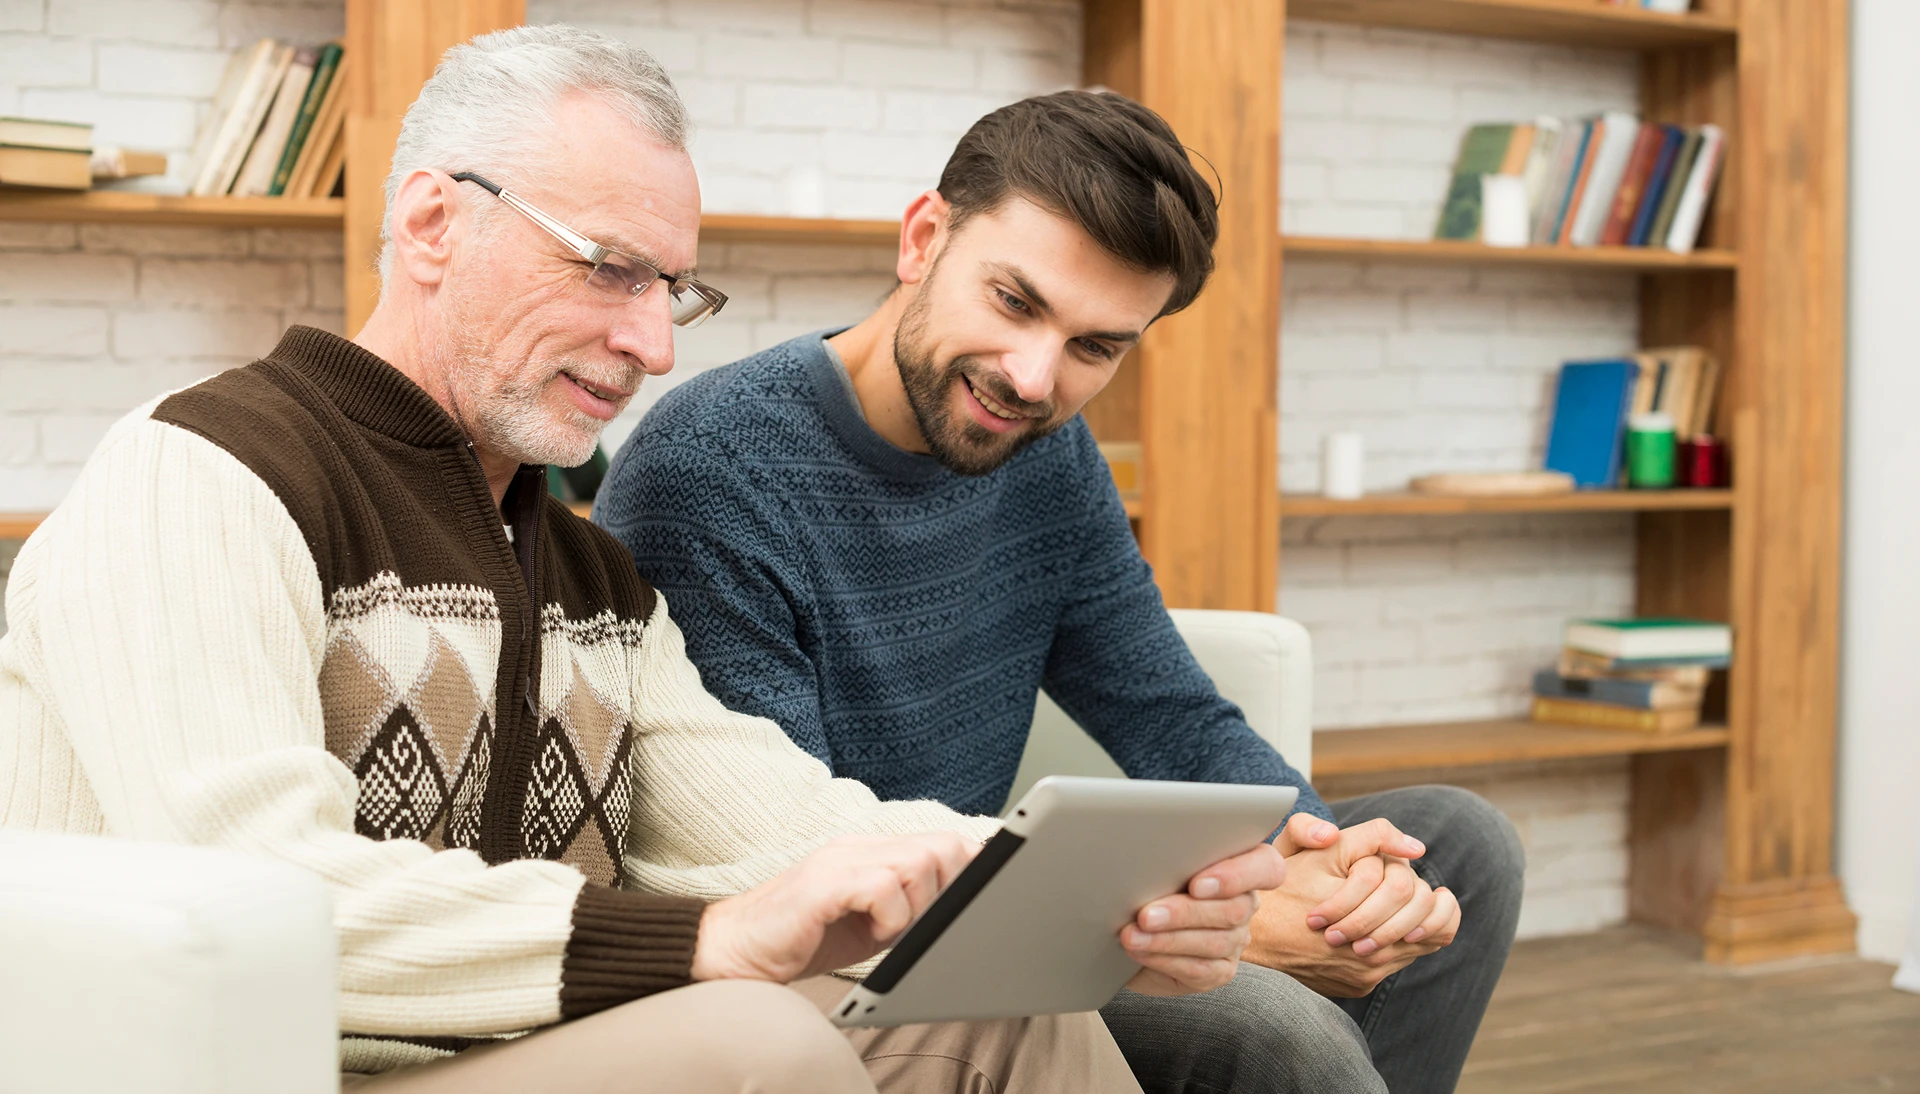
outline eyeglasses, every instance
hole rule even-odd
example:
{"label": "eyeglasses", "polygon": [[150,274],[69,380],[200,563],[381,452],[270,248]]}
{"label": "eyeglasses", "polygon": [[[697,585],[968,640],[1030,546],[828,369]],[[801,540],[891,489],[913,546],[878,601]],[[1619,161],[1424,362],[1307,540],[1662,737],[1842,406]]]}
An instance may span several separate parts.
{"label": "eyeglasses", "polygon": [[640,297],[656,280],[666,283],[672,324],[684,328],[693,328],[720,311],[728,299],[725,294],[691,278],[670,276],[638,257],[613,250],[591,241],[511,192],[475,173],[465,172],[450,175],[457,182],[474,182],[507,203],[592,265],[586,284],[607,302],[624,304]]}

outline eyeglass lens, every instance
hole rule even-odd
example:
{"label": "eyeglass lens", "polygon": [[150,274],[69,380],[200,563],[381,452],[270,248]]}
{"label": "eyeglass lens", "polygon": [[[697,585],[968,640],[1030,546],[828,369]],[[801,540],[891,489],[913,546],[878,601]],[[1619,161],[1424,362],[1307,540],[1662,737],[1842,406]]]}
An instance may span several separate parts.
{"label": "eyeglass lens", "polygon": [[[625,303],[646,291],[660,275],[652,266],[618,253],[609,253],[595,266],[587,279],[590,285],[612,302]],[[675,280],[668,285],[671,321],[677,326],[688,327],[697,325],[718,310],[718,303],[712,299],[713,293],[701,291],[702,287],[684,280]]]}

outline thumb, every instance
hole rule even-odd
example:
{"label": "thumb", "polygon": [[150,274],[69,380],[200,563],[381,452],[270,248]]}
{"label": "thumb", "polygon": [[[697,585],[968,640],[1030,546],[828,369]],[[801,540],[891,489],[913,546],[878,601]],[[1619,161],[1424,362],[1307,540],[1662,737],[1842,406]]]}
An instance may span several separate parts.
{"label": "thumb", "polygon": [[1305,812],[1295,812],[1287,821],[1273,843],[1284,857],[1300,851],[1322,849],[1332,845],[1339,838],[1339,829],[1331,823]]}

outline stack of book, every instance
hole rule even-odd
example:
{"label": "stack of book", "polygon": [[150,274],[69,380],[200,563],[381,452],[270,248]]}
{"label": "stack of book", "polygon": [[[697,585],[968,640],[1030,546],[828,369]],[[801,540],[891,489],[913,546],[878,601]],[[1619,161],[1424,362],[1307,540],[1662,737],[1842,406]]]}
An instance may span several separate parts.
{"label": "stack of book", "polygon": [[343,175],[346,100],[345,57],[337,41],[316,49],[298,48],[263,39],[232,57],[213,107],[197,139],[189,170],[189,193],[199,196],[325,197],[334,193]]}
{"label": "stack of book", "polygon": [[1475,125],[1465,134],[1434,237],[1445,240],[1475,240],[1481,231],[1481,179],[1487,175],[1511,175],[1524,180],[1532,245],[1655,246],[1686,254],[1694,248],[1725,158],[1725,132],[1714,125],[1684,126],[1644,123],[1629,113],[1611,111],[1582,119],[1537,118],[1532,123]]}
{"label": "stack of book", "polygon": [[1574,621],[1568,625],[1559,665],[1535,674],[1532,719],[1539,722],[1668,733],[1698,726],[1709,672],[1729,666],[1732,636],[1728,625],[1687,619],[1643,618],[1639,619]]}
{"label": "stack of book", "polygon": [[1549,431],[1544,468],[1571,475],[1577,488],[1610,489],[1623,484],[1624,436],[1630,415],[1659,411],[1672,416],[1678,440],[1692,440],[1712,433],[1722,370],[1717,358],[1699,346],[1676,346],[1648,349],[1628,358],[1568,362],[1561,365]]}
{"label": "stack of book", "polygon": [[91,164],[92,125],[0,116],[0,186],[88,190],[92,177]]}

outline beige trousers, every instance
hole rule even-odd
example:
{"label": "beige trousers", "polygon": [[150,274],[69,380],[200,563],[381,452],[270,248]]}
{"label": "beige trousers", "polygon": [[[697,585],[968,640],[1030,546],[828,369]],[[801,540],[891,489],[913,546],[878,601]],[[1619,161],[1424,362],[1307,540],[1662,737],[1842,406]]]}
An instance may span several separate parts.
{"label": "beige trousers", "polygon": [[506,1043],[467,1051],[447,1060],[368,1077],[344,1076],[343,1087],[355,1094],[486,1094],[531,1091],[572,1094],[984,1094],[1140,1093],[1122,1056],[1097,1013],[842,1031],[828,1023],[823,1013],[844,996],[849,982],[823,977],[786,987],[751,981],[713,981],[664,992]]}

